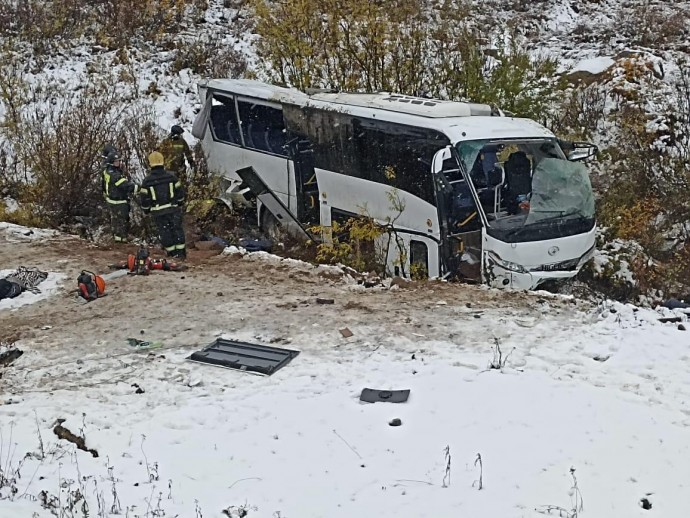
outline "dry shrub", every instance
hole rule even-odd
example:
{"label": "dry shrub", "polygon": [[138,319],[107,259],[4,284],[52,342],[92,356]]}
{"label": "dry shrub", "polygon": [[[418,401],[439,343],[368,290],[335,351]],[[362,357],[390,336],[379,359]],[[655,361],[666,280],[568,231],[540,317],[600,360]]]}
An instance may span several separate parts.
{"label": "dry shrub", "polygon": [[176,44],[175,57],[170,70],[175,73],[188,68],[192,73],[207,77],[220,78],[237,78],[245,76],[248,65],[244,55],[231,45],[227,43],[218,35],[206,35],[202,34],[193,41],[178,41]]}
{"label": "dry shrub", "polygon": [[106,77],[99,81],[85,78],[82,87],[75,91],[66,91],[36,83],[17,91],[17,95],[25,95],[33,101],[5,120],[2,132],[10,148],[16,169],[27,171],[28,182],[19,201],[31,205],[37,217],[54,226],[73,222],[76,217],[98,218],[102,204],[101,185],[101,151],[105,143],[112,142],[120,149],[129,175],[136,180],[142,179],[146,155],[156,146],[160,136],[157,132],[153,111],[147,101],[128,98],[118,90],[111,78]]}
{"label": "dry shrub", "polygon": [[683,41],[687,33],[686,21],[688,14],[683,8],[673,7],[673,2],[654,0],[645,0],[632,3],[634,4],[629,7],[620,8],[615,25],[619,33],[627,37],[634,44],[649,47],[663,47],[669,44]]}
{"label": "dry shrub", "polygon": [[501,28],[493,31],[477,27],[471,2],[465,1],[437,0],[430,2],[399,0],[391,2],[311,0],[253,0],[256,19],[257,51],[266,72],[274,81],[303,89],[316,87],[352,91],[393,91],[405,94],[470,100],[494,104],[526,116],[541,116],[554,98],[557,62],[552,58],[532,56],[521,44],[522,38],[518,30]]}
{"label": "dry shrub", "polygon": [[16,35],[33,45],[36,52],[49,54],[60,45],[60,40],[70,40],[84,36],[93,38],[100,44],[112,49],[131,44],[131,40],[156,41],[182,30],[185,26],[186,20],[199,18],[208,6],[208,0],[96,0],[88,2],[81,0],[0,0],[0,35]]}
{"label": "dry shrub", "polygon": [[555,111],[554,118],[550,123],[551,129],[561,136],[578,140],[587,140],[595,136],[602,127],[606,118],[605,108],[607,96],[607,92],[605,88],[597,84],[576,86],[564,92],[558,107]]}

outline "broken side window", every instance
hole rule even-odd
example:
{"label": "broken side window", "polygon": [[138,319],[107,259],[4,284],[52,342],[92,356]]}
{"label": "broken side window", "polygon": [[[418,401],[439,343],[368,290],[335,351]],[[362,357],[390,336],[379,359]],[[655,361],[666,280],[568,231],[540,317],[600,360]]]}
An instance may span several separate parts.
{"label": "broken side window", "polygon": [[223,142],[241,145],[242,143],[239,129],[239,125],[235,108],[234,98],[218,95],[214,95],[212,104],[210,117],[211,125],[215,139]]}

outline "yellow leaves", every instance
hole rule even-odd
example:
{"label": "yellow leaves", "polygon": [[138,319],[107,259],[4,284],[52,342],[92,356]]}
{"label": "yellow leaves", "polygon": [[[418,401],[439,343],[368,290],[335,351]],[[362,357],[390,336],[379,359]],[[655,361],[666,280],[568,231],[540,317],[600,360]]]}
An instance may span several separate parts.
{"label": "yellow leaves", "polygon": [[360,271],[371,269],[381,269],[375,250],[375,242],[383,233],[383,229],[370,217],[354,217],[348,219],[345,223],[333,222],[331,227],[314,226],[309,230],[313,233],[320,234],[328,234],[329,238],[317,246],[316,261],[332,264],[340,263]]}

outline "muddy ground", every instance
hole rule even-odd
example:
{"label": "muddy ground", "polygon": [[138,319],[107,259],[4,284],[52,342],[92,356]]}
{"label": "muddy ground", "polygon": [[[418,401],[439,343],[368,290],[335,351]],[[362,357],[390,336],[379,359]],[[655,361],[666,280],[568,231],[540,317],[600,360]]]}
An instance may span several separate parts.
{"label": "muddy ground", "polygon": [[[483,287],[435,281],[405,284],[391,289],[387,284],[366,288],[345,274],[263,254],[244,256],[222,254],[218,251],[190,250],[187,272],[155,272],[148,276],[126,276],[108,282],[107,296],[87,304],[75,297],[76,278],[82,269],[108,274],[108,265],[126,258],[127,253],[136,251],[136,246],[120,245],[101,248],[70,235],[34,241],[9,240],[0,234],[0,267],[8,269],[23,265],[63,273],[67,276],[60,294],[18,309],[0,311],[0,339],[14,343],[26,353],[19,369],[0,380],[3,390],[14,394],[27,390],[49,390],[111,380],[126,375],[127,357],[143,353],[127,345],[128,337],[163,343],[159,353],[172,348],[199,349],[221,334],[262,343],[286,344],[316,353],[341,347],[366,351],[413,342],[442,341],[461,348],[490,348],[492,336],[499,335],[502,318],[538,319],[548,312],[550,317],[567,316],[574,308],[583,309],[586,303],[528,293],[490,290]],[[486,319],[486,333],[476,333],[477,319]],[[463,333],[463,322],[472,321],[472,336]],[[346,339],[340,330],[348,327],[354,335]],[[316,330],[323,336],[321,343],[313,343]],[[332,304],[317,303],[317,298],[334,300]],[[95,376],[107,371],[111,378]]]}

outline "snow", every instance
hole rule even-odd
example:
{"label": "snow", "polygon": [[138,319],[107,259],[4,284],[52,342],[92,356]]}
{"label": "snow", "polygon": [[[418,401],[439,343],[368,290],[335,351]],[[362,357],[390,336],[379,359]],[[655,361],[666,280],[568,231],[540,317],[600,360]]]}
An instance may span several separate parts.
{"label": "snow", "polygon": [[[0,411],[4,465],[16,469],[26,453],[15,498],[0,499],[0,515],[16,518],[51,516],[39,503],[20,495],[59,494],[62,505],[80,484],[94,516],[101,493],[106,516],[164,516],[239,516],[243,507],[250,518],[311,517],[537,516],[549,505],[572,509],[572,467],[584,502],[580,516],[641,517],[640,499],[647,496],[659,516],[683,516],[690,503],[690,464],[678,460],[690,456],[690,381],[690,335],[658,320],[661,315],[685,315],[608,302],[593,306],[561,297],[499,293],[489,289],[450,292],[447,283],[405,299],[406,290],[362,291],[348,296],[377,311],[359,313],[347,321],[338,306],[301,311],[272,305],[275,294],[298,295],[276,268],[304,269],[298,262],[277,263],[266,253],[253,253],[233,263],[236,294],[215,308],[229,319],[222,336],[301,350],[300,356],[269,378],[187,362],[187,356],[204,345],[175,344],[163,334],[182,316],[170,305],[170,321],[145,332],[164,339],[164,349],[135,352],[123,345],[102,348],[97,333],[99,319],[89,320],[88,344],[67,344],[56,329],[18,345],[26,352],[2,377],[7,386]],[[407,404],[360,403],[359,394],[363,388],[412,390]],[[58,418],[100,455],[96,458],[55,437],[51,430]],[[255,275],[259,263],[259,276],[272,277],[273,290],[246,294],[240,271],[245,267]],[[145,283],[166,289],[154,277],[113,281],[113,296],[87,306],[91,312],[108,313],[108,303],[119,305],[116,283]],[[211,333],[215,333],[201,302],[184,310]],[[496,341],[508,356],[503,369],[487,369]],[[345,282],[330,286],[340,302],[349,293]],[[345,322],[355,336],[344,340],[335,330]],[[193,271],[187,272],[198,293],[205,289]],[[477,454],[481,454],[483,489],[478,488]],[[121,322],[137,334],[140,324],[133,318]],[[419,332],[409,333],[405,321],[420,322]],[[503,303],[479,305],[485,295]],[[44,339],[58,347],[39,352]],[[307,292],[325,289],[312,281]],[[403,422],[398,428],[387,424],[396,417]],[[255,308],[270,304],[266,317]],[[40,460],[39,431],[46,457]],[[452,459],[447,472],[446,447]],[[136,395],[134,382],[146,392]],[[400,308],[397,319],[388,311]]]}
{"label": "snow", "polygon": [[[4,198],[4,203],[5,207],[4,209],[5,213],[9,214],[17,211],[19,207],[19,206],[16,200],[9,196]],[[0,112],[0,117],[1,119],[2,115]]]}
{"label": "snow", "polygon": [[[8,309],[15,309],[44,300],[60,292],[62,284],[67,275],[62,273],[48,272],[48,277],[38,285],[39,293],[34,293],[29,291],[25,291],[15,298],[0,300],[0,311]],[[0,270],[0,279],[15,271],[13,268],[6,270]]]}
{"label": "snow", "polygon": [[0,236],[4,236],[8,242],[28,241],[41,240],[46,238],[55,237],[59,235],[58,231],[47,229],[42,229],[23,226],[5,222],[0,222]]}
{"label": "snow", "polygon": [[615,64],[615,61],[611,57],[605,56],[598,57],[588,58],[580,61],[573,67],[572,71],[586,71],[596,75],[603,72]]}

